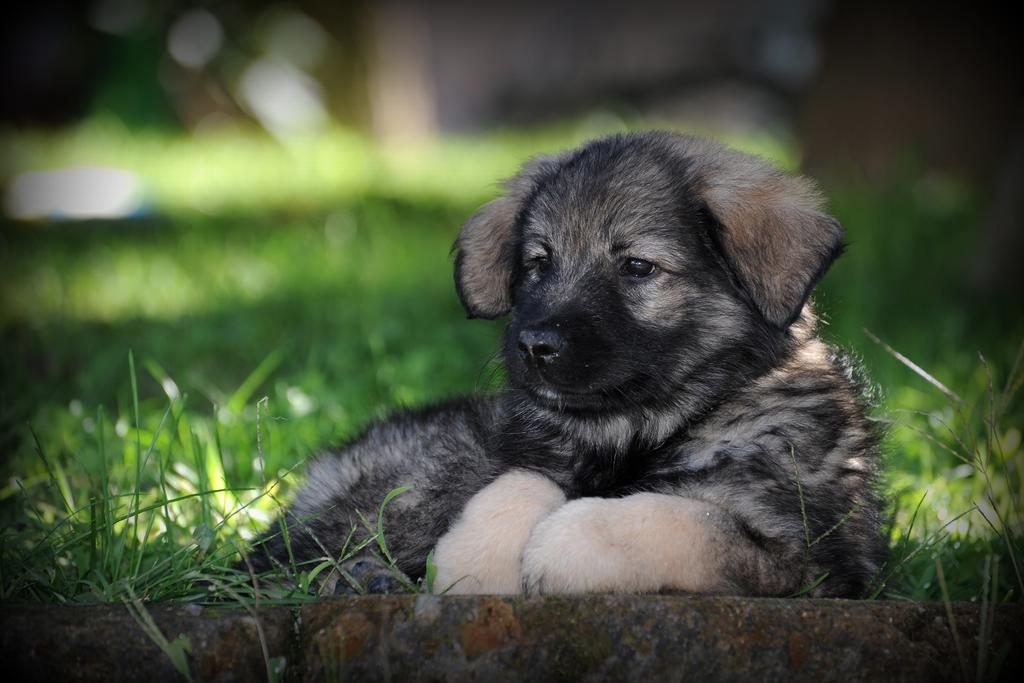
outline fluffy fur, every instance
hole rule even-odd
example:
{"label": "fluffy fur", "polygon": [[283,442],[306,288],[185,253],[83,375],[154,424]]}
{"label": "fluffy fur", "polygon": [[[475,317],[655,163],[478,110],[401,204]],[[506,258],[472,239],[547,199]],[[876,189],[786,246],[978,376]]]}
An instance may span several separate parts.
{"label": "fluffy fur", "polygon": [[[764,162],[695,137],[656,132],[607,137],[570,152],[531,160],[506,186],[506,194],[481,208],[465,225],[454,247],[456,291],[471,317],[509,317],[502,345],[510,386],[497,395],[464,398],[425,410],[403,412],[371,427],[348,447],[318,459],[287,517],[295,558],[308,560],[339,551],[359,511],[375,511],[386,493],[399,485],[412,487],[387,509],[386,535],[399,567],[414,579],[424,574],[427,554],[435,547],[440,589],[470,592],[685,591],[787,596],[814,584],[813,595],[860,596],[868,590],[885,557],[879,501],[874,489],[878,473],[877,437],[850,365],[816,337],[809,292],[842,250],[842,228],[824,210],[812,182],[782,173]],[[258,567],[287,563],[281,535],[266,538],[252,556]]]}

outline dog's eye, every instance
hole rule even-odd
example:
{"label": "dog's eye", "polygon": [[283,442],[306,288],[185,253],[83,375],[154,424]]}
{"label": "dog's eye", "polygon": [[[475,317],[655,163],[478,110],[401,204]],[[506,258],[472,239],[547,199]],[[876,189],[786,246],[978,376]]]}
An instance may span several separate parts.
{"label": "dog's eye", "polygon": [[536,256],[528,260],[528,266],[541,273],[547,272],[551,266],[551,259],[547,256]]}
{"label": "dog's eye", "polygon": [[623,263],[620,269],[620,273],[625,276],[629,276],[635,278],[644,278],[649,276],[655,271],[656,267],[653,263],[639,258],[628,258]]}

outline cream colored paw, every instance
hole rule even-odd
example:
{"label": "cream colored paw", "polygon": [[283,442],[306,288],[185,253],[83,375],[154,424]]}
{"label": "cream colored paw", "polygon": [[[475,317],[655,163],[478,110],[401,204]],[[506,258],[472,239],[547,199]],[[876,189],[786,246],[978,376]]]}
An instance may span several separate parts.
{"label": "cream colored paw", "polygon": [[713,571],[713,558],[702,557],[702,552],[709,548],[709,520],[712,512],[710,507],[700,502],[669,495],[642,493],[617,499],[585,498],[569,502],[537,524],[524,548],[522,564],[523,590],[531,594],[606,592],[646,592],[669,588],[696,591],[709,590],[718,580]]}
{"label": "cream colored paw", "polygon": [[520,566],[523,549],[535,524],[564,504],[566,499],[560,488],[549,479],[539,474],[521,469],[504,474],[471,498],[453,526],[438,542],[434,550],[434,563],[438,569],[433,585],[434,591],[455,594],[513,594],[520,592],[521,580]]}
{"label": "cream colored paw", "polygon": [[522,569],[522,589],[529,594],[574,593],[610,590],[613,585],[621,582],[629,568],[626,560],[609,542],[608,529],[614,522],[615,499],[585,498],[569,502],[537,524],[523,552]]}

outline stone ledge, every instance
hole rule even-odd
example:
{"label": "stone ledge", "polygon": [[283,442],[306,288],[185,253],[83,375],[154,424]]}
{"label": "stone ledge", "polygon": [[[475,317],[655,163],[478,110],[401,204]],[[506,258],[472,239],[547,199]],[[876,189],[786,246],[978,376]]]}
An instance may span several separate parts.
{"label": "stone ledge", "polygon": [[[0,668],[19,674],[14,680],[48,681],[59,680],[99,681],[178,681],[183,680],[167,655],[150,639],[123,605],[65,606],[20,603],[0,605]],[[255,620],[243,610],[235,608],[214,609],[188,605],[147,605],[148,610],[162,633],[170,641],[183,634],[190,642],[189,667],[194,679],[206,681],[247,681],[268,679]],[[294,649],[294,620],[292,611],[286,608],[263,608],[258,614],[271,657],[288,656]]]}
{"label": "stone ledge", "polygon": [[[270,658],[284,657],[288,679],[431,680],[736,680],[957,680],[961,670],[944,605],[820,600],[778,600],[707,597],[606,595],[571,598],[530,599],[489,597],[377,596],[338,598],[293,609],[269,606],[258,611]],[[179,680],[179,673],[121,606],[0,605],[0,648],[5,668],[26,680]],[[183,634],[191,641],[190,668],[196,680],[265,680],[266,668],[254,618],[242,610],[174,605],[150,605],[149,611],[168,640]],[[996,662],[1004,679],[1024,665],[1024,606],[1003,604],[996,609],[991,638],[985,653],[989,673]],[[981,611],[979,605],[955,604],[952,611],[972,679],[977,668]]]}

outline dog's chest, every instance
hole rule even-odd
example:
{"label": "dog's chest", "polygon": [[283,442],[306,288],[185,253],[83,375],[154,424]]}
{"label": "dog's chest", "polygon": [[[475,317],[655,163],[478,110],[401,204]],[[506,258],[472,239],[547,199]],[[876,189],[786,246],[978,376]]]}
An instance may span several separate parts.
{"label": "dog's chest", "polygon": [[695,453],[695,447],[708,445],[683,430],[656,445],[642,443],[639,437],[625,449],[578,443],[557,432],[539,433],[524,437],[524,430],[516,429],[502,433],[496,451],[499,455],[499,471],[518,468],[540,472],[560,486],[568,498],[595,497],[620,497],[643,491],[653,491],[694,483],[721,470],[727,463],[724,449],[708,455]]}
{"label": "dog's chest", "polygon": [[684,454],[685,450],[679,440],[673,439],[656,447],[633,447],[624,452],[607,451],[582,453],[574,459],[569,475],[563,485],[569,497],[619,497],[646,490],[652,490],[677,483],[679,478],[689,472]]}

